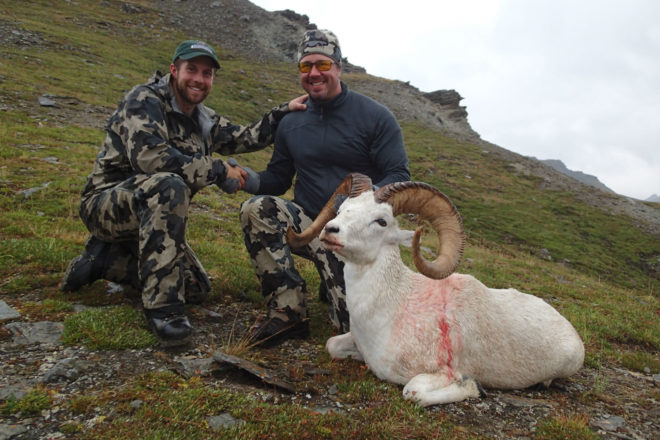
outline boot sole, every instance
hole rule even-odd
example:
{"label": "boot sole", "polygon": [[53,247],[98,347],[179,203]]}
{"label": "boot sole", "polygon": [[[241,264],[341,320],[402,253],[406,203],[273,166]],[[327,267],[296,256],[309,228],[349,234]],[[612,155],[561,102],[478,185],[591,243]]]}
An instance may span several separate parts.
{"label": "boot sole", "polygon": [[291,339],[307,339],[310,335],[308,323],[302,323],[288,329],[284,329],[265,338],[257,340],[254,345],[264,348],[271,348],[279,345],[285,341]]}
{"label": "boot sole", "polygon": [[190,344],[192,339],[190,335],[184,338],[180,339],[165,339],[161,338],[155,335],[159,342],[159,346],[163,348],[173,348],[185,346]]}

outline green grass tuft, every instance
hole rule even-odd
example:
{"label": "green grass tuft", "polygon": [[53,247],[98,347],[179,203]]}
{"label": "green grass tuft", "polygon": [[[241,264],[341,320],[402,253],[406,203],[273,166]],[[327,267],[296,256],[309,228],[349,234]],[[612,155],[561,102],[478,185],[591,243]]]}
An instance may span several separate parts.
{"label": "green grass tuft", "polygon": [[85,345],[92,350],[111,350],[143,348],[156,345],[158,341],[152,333],[146,329],[143,315],[129,306],[118,306],[116,307],[88,309],[67,318],[64,322],[65,329],[61,338],[62,342],[69,345],[80,344]]}
{"label": "green grass tuft", "polygon": [[587,418],[578,416],[573,416],[569,417],[563,417],[548,419],[541,422],[536,431],[536,440],[596,440],[601,438],[587,426]]}
{"label": "green grass tuft", "polygon": [[40,388],[36,388],[29,391],[25,396],[20,399],[17,399],[12,396],[7,399],[4,403],[0,404],[0,414],[9,415],[16,415],[20,414],[23,418],[40,414],[42,410],[49,408],[51,404],[51,398],[47,390]]}

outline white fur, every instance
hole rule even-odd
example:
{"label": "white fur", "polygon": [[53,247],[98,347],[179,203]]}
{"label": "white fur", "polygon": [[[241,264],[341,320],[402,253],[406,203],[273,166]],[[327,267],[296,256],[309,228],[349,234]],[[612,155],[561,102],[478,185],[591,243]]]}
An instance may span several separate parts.
{"label": "white fur", "polygon": [[404,385],[403,396],[424,406],[458,401],[479,395],[479,383],[485,387],[505,389],[523,388],[573,374],[581,368],[584,358],[583,343],[572,325],[553,308],[540,298],[511,289],[491,289],[469,275],[453,274],[442,280],[431,280],[405,266],[400,257],[399,244],[409,244],[413,232],[400,230],[389,204],[376,203],[370,191],[344,202],[336,218],[328,222],[320,238],[346,262],[344,271],[351,332],[330,338],[325,345],[329,353],[335,359],[350,357],[364,360],[372,371],[381,379]]}

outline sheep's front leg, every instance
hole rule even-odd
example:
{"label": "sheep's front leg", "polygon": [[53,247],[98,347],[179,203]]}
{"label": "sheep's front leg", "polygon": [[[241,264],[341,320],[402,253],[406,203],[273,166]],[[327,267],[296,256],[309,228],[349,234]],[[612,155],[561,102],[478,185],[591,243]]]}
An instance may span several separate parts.
{"label": "sheep's front leg", "polygon": [[356,360],[362,361],[364,360],[355,343],[350,332],[329,338],[326,343],[326,349],[331,357],[334,359],[344,359],[350,357]]}
{"label": "sheep's front leg", "polygon": [[420,405],[425,407],[430,405],[450,403],[464,400],[471,397],[477,398],[486,395],[478,382],[471,378],[464,378],[460,380],[450,379],[445,374],[419,374],[411,379],[404,388],[403,393],[405,399],[414,401]]}

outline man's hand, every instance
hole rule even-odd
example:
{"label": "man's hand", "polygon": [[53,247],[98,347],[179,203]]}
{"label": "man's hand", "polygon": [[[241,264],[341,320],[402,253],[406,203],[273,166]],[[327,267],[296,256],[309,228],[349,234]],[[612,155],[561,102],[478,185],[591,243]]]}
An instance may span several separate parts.
{"label": "man's hand", "polygon": [[307,106],[305,103],[307,100],[309,96],[305,94],[291,100],[288,104],[289,111],[302,111],[306,110]]}
{"label": "man's hand", "polygon": [[239,179],[239,185],[238,190],[242,189],[245,183],[247,176],[247,172],[241,168],[238,164],[234,165],[230,164],[231,163],[226,162],[226,166],[228,166],[227,179]]}
{"label": "man's hand", "polygon": [[236,192],[244,187],[248,174],[245,170],[244,171],[232,157],[227,162],[223,162],[227,170],[226,178],[225,179],[220,186],[222,190],[230,194],[236,193]]}

